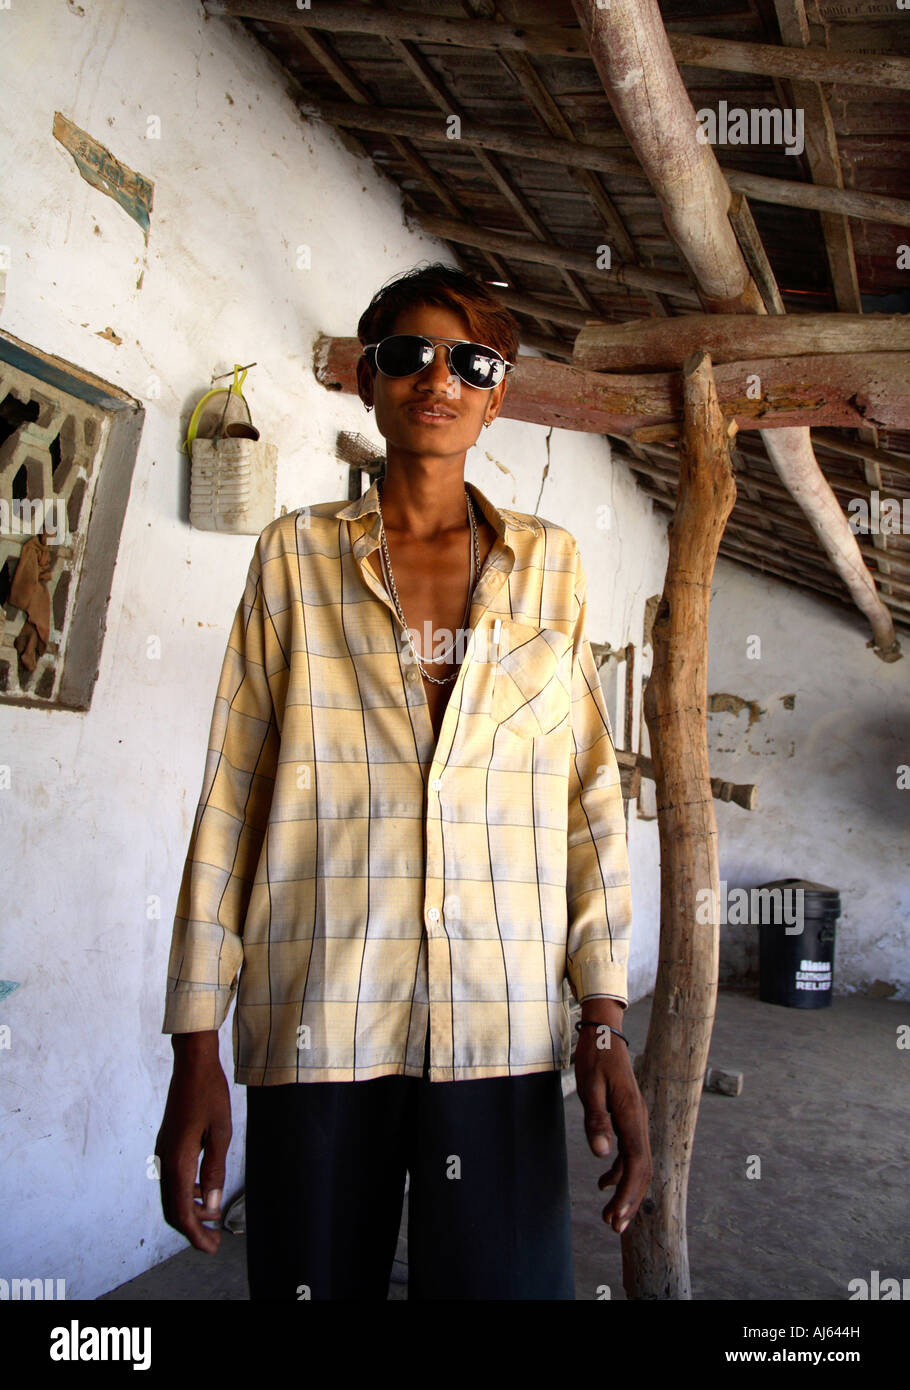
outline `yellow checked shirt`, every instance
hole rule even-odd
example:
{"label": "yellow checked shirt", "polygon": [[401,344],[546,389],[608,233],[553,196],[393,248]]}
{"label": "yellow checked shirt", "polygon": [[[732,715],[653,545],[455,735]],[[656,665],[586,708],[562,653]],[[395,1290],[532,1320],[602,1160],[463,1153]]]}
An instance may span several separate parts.
{"label": "yellow checked shirt", "polygon": [[364,558],[380,544],[376,481],[357,501],[314,505],[272,521],[258,538],[230,635],[215,702],[204,779],[177,902],[168,974],[163,1033],[218,1029],[237,993],[233,1025],[235,1080],[245,1085],[364,1080],[393,1073],[421,1077],[429,1027],[431,1081],[520,1076],[570,1065],[569,997],[613,996],[626,1005],[631,893],[620,780],[605,702],[585,628],[586,584],[576,541],[566,529],[537,517],[498,509],[471,483],[469,492],[498,534],[476,586],[464,654],[436,744],[423,685],[390,597]]}

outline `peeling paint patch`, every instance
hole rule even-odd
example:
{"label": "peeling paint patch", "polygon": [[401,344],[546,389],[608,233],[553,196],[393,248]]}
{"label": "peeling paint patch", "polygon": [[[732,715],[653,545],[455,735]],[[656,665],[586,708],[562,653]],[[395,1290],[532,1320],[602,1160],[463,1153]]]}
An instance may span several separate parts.
{"label": "peeling paint patch", "polygon": [[109,325],[102,331],[99,330],[96,335],[117,345],[121,345],[123,340],[115,332]]}
{"label": "peeling paint patch", "polygon": [[760,718],[764,712],[756,701],[749,701],[735,695],[726,693],[717,693],[708,696],[708,713],[723,712],[729,712],[737,715],[745,708],[749,713],[749,722],[747,728],[749,728]]}
{"label": "peeling paint patch", "polygon": [[792,709],[795,707],[796,693],[792,693],[780,697],[781,702],[785,708]]}
{"label": "peeling paint patch", "polygon": [[0,980],[0,1002],[7,998],[15,989],[19,987],[19,982],[7,980]]}
{"label": "peeling paint patch", "polygon": [[890,998],[898,993],[898,986],[892,982],[888,982],[876,979],[865,990],[867,997],[875,999],[886,998]]}
{"label": "peeling paint patch", "polygon": [[147,244],[154,188],[153,184],[121,162],[105,147],[85,132],[81,130],[59,112],[54,112],[53,135],[72,156],[81,176],[92,186],[105,193],[121,206],[142,228]]}

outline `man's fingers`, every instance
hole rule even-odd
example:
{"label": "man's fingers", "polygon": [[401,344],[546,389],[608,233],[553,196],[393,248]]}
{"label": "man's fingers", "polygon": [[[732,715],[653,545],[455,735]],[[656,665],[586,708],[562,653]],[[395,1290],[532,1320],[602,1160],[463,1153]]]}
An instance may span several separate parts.
{"label": "man's fingers", "polygon": [[221,1218],[221,1208],[222,1188],[216,1187],[206,1190],[198,1182],[194,1186],[194,1197],[202,1200],[198,1209],[200,1212],[205,1211],[205,1216],[201,1218],[207,1221]]}
{"label": "man's fingers", "polygon": [[620,1154],[614,1162],[608,1171],[601,1175],[598,1181],[598,1187],[602,1190],[607,1187],[616,1184],[621,1181],[624,1168],[622,1156]]}
{"label": "man's fingers", "polygon": [[606,1107],[607,1094],[605,1080],[598,1071],[586,1078],[586,1083],[583,1090],[579,1089],[579,1094],[584,1110],[584,1127],[589,1146],[598,1157],[605,1157],[610,1151],[614,1136],[609,1113]]}
{"label": "man's fingers", "polygon": [[207,1193],[208,1205],[195,1201],[193,1197],[203,1197],[203,1191],[199,1183],[194,1181],[198,1155],[186,1152],[179,1155],[174,1163],[162,1167],[162,1194],[165,1218],[170,1225],[181,1233],[196,1248],[208,1253],[215,1253],[220,1243],[221,1233],[205,1226],[202,1222],[221,1220],[220,1204],[222,1192],[221,1186],[210,1186]]}
{"label": "man's fingers", "polygon": [[205,1209],[192,1201],[188,1207],[181,1204],[177,1214],[177,1219],[172,1223],[194,1247],[206,1253],[214,1254],[221,1242],[221,1231],[213,1230],[203,1224],[204,1217],[200,1218]]}
{"label": "man's fingers", "polygon": [[201,1185],[201,1192],[197,1195],[216,1193],[219,1202],[225,1181],[227,1155],[232,1134],[231,1126],[213,1125],[203,1137],[203,1152],[197,1188]]}
{"label": "man's fingers", "polygon": [[647,1127],[647,1115],[643,1102],[635,1114],[624,1113],[616,1121],[621,1158],[610,1170],[599,1185],[605,1187],[616,1181],[616,1191],[603,1210],[603,1218],[621,1235],[636,1214],[651,1181],[652,1169]]}
{"label": "man's fingers", "polygon": [[614,1230],[621,1232],[633,1217],[646,1188],[641,1190],[636,1201],[636,1177],[634,1165],[625,1163],[621,1155],[608,1171],[597,1181],[601,1190],[615,1184],[616,1191],[605,1206],[602,1213],[603,1220],[609,1224],[612,1220]]}

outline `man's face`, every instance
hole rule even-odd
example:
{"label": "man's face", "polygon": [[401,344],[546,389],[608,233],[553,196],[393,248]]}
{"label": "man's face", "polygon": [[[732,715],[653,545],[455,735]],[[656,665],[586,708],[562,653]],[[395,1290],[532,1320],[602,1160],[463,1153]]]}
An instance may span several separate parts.
{"label": "man's face", "polygon": [[[422,455],[463,456],[479,437],[485,419],[493,420],[499,409],[506,385],[505,380],[490,391],[469,386],[450,370],[444,348],[439,346],[432,362],[412,377],[388,378],[377,370],[373,376],[366,361],[360,357],[357,366],[358,385],[363,403],[375,405],[376,425],[387,442],[404,452]],[[445,307],[417,304],[400,313],[389,333],[418,333],[433,340],[450,339],[472,340],[473,336],[462,316]]]}

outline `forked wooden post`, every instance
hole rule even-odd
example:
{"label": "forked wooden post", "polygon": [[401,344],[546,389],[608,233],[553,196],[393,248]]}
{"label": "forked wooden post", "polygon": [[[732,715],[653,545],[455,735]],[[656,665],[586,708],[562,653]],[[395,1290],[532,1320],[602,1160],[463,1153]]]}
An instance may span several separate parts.
{"label": "forked wooden post", "polygon": [[[709,888],[717,905],[719,892],[717,832],[708,759],[706,722],[709,591],[721,538],[736,495],[727,426],[719,406],[709,354],[698,351],[683,363],[685,421],[676,506],[669,528],[669,557],[663,593],[653,628],[654,661],[643,701],[656,783],[661,863],[661,911],[659,960],[652,1011],[639,1082],[649,1114],[653,1175],[650,1193],[622,1238],[624,1286],[629,1299],[690,1299],[686,1207],[689,1166],[714,1017],[717,991],[719,935],[717,911],[705,915],[698,893]],[[702,925],[696,914],[714,919]]]}

